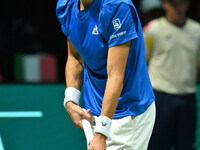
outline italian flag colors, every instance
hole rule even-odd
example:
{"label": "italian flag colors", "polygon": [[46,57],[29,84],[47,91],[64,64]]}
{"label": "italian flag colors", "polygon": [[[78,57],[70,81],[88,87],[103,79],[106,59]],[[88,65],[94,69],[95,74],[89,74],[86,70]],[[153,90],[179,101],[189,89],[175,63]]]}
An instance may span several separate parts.
{"label": "italian flag colors", "polygon": [[14,58],[14,68],[15,80],[21,82],[56,82],[57,80],[57,61],[55,56],[54,55],[46,54],[24,54],[26,55],[21,54],[17,54]]}

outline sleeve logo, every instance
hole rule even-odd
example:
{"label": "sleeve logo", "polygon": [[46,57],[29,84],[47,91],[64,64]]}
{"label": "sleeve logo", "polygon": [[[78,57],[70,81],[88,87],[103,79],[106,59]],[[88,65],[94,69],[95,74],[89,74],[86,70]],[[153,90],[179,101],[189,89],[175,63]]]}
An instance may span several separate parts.
{"label": "sleeve logo", "polygon": [[115,19],[112,21],[114,29],[117,30],[119,30],[121,27],[120,19],[118,18],[116,19]]}

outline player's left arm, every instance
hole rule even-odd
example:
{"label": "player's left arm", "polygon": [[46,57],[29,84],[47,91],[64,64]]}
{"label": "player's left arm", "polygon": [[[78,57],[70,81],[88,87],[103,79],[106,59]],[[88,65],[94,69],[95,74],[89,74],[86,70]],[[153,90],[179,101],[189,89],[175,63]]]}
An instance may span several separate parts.
{"label": "player's left arm", "polygon": [[115,3],[115,4],[104,5],[100,13],[99,26],[99,31],[104,39],[107,41],[108,48],[107,65],[107,74],[108,76],[102,104],[101,114],[98,118],[94,132],[95,132],[94,137],[90,145],[89,150],[106,150],[106,139],[109,135],[110,128],[112,123],[111,119],[112,119],[116,110],[121,93],[123,88],[123,84],[125,73],[126,65],[129,53],[130,45],[130,41],[138,38],[137,30],[136,25],[138,24],[137,15],[134,8],[126,3],[118,3],[120,4]]}
{"label": "player's left arm", "polygon": [[[105,116],[111,119],[113,118],[118,102],[120,96],[123,88],[123,84],[125,71],[128,55],[129,53],[130,41],[119,45],[114,46],[109,48],[108,54],[107,65],[107,72],[108,76],[102,105],[101,116]],[[103,134],[97,133],[95,133],[94,136],[93,140],[90,146],[89,150],[96,150],[96,148],[100,150],[104,150],[106,147],[106,138]]]}
{"label": "player's left arm", "polygon": [[125,71],[127,60],[129,52],[130,45],[130,41],[125,43],[111,47],[108,52],[107,69],[108,78],[107,80],[106,87],[103,100],[101,114],[102,116],[106,116],[112,119],[116,109],[118,102],[118,100],[121,94],[123,88],[123,84]]}

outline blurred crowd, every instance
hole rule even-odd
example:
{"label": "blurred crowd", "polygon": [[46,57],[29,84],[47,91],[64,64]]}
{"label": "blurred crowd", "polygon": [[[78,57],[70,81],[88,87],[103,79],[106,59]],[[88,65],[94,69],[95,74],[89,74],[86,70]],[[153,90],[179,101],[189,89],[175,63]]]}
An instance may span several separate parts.
{"label": "blurred crowd", "polygon": [[[2,1],[0,7],[0,13],[1,17],[0,22],[0,82],[3,83],[23,82],[25,80],[16,80],[15,73],[16,68],[15,63],[15,56],[21,54],[21,55],[44,54],[49,54],[55,57],[56,61],[56,69],[57,75],[56,80],[51,80],[58,82],[64,82],[64,69],[67,56],[66,41],[64,36],[60,29],[60,24],[59,24],[55,14],[56,0],[49,1],[45,0],[41,1],[37,0],[31,0],[27,1],[23,0],[13,0],[11,1]],[[153,19],[162,16],[164,13],[160,0],[132,0],[135,5],[137,9],[143,26],[148,22]],[[200,21],[200,0],[190,0],[191,4],[188,12],[188,16],[196,21]]]}

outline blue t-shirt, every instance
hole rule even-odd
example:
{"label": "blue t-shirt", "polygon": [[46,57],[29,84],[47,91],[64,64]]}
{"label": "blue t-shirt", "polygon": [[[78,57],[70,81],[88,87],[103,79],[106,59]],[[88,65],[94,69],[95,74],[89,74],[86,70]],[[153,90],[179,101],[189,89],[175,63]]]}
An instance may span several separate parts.
{"label": "blue t-shirt", "polygon": [[145,50],[142,29],[136,9],[131,0],[95,0],[85,9],[80,12],[78,8],[79,4],[79,0],[58,0],[56,11],[59,20],[61,24],[61,29],[74,46],[84,61],[84,71],[83,94],[83,108],[90,109],[92,113],[98,116],[100,115],[107,79],[107,57],[109,48],[126,42],[131,41],[130,49],[126,67],[122,92],[113,118],[121,118],[130,115],[138,115],[144,112],[151,104],[154,100],[154,96],[148,73],[145,58]]}

